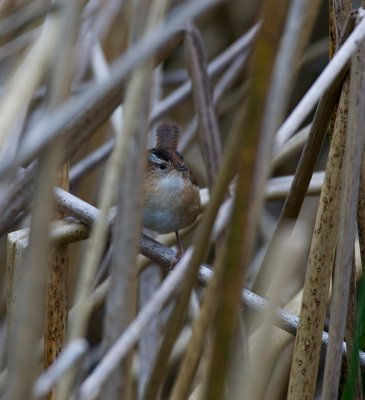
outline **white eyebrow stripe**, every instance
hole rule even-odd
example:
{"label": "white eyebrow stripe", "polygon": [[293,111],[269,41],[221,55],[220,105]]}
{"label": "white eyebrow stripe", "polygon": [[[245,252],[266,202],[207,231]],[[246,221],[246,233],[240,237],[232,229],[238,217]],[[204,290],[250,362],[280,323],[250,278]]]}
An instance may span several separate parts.
{"label": "white eyebrow stripe", "polygon": [[158,164],[158,165],[162,163],[162,160],[153,153],[151,151],[149,154],[149,161],[151,161],[153,163]]}

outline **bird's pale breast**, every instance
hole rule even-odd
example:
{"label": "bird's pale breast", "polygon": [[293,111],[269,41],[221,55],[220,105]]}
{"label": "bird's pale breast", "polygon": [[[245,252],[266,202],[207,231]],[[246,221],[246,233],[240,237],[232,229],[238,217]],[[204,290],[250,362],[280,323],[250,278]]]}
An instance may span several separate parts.
{"label": "bird's pale breast", "polygon": [[144,226],[159,233],[167,233],[179,230],[193,223],[197,217],[201,209],[199,190],[197,186],[192,184],[188,178],[183,177],[181,173],[172,173],[149,184],[145,191]]}

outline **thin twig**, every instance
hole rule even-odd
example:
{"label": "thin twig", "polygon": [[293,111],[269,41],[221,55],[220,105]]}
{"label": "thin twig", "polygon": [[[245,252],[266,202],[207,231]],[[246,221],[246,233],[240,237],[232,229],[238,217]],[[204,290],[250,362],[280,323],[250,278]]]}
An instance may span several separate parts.
{"label": "thin twig", "polygon": [[[273,322],[276,326],[294,336],[295,336],[298,328],[299,318],[295,315],[283,309],[276,308],[276,318],[273,319]],[[241,294],[243,302],[246,306],[257,312],[261,312],[270,307],[267,300],[246,289],[244,289]],[[199,272],[199,279],[202,284],[206,284],[214,273],[208,267],[201,266]],[[328,345],[329,338],[327,332],[322,332],[321,346],[325,349]],[[363,369],[365,368],[365,352],[359,352],[360,362]],[[346,356],[347,352],[346,344],[344,341],[342,345],[343,356]]]}

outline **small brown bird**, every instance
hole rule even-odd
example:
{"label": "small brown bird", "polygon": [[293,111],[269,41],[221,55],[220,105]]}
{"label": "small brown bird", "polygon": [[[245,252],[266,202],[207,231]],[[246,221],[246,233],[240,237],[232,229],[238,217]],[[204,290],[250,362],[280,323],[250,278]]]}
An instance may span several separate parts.
{"label": "small brown bird", "polygon": [[181,229],[190,225],[195,221],[201,210],[201,206],[199,190],[197,182],[188,166],[184,164],[182,155],[177,151],[177,147],[180,133],[180,127],[174,123],[161,123],[157,128],[157,141],[156,146],[148,151],[148,164],[145,179],[144,191],[145,203],[143,223],[144,227],[162,234],[169,233],[175,231],[180,247],[179,253],[183,252],[178,232]]}

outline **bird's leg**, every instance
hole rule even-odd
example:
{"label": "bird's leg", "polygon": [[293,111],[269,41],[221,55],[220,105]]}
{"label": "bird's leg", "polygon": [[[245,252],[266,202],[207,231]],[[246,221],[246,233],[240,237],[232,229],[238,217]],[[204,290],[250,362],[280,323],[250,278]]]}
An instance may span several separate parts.
{"label": "bird's leg", "polygon": [[178,261],[182,256],[184,252],[183,248],[179,235],[178,231],[175,231],[176,236],[178,245],[177,257]]}
{"label": "bird's leg", "polygon": [[176,236],[177,240],[178,247],[176,255],[175,260],[173,260],[171,264],[169,269],[172,270],[175,266],[180,260],[183,255],[184,251],[183,252],[183,247],[180,239],[178,231],[175,231]]}
{"label": "bird's leg", "polygon": [[175,260],[172,261],[169,270],[170,268],[170,272],[180,260],[184,253],[184,249],[183,249],[178,231],[175,231],[175,233],[177,241],[177,250]]}

